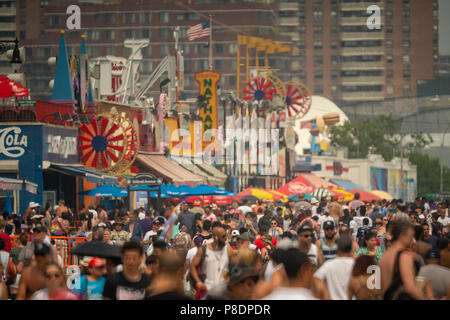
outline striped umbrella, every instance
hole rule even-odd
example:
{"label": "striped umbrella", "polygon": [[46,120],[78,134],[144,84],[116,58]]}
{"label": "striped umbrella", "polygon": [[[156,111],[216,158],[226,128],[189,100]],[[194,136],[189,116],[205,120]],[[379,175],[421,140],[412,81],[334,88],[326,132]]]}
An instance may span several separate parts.
{"label": "striped umbrella", "polygon": [[285,202],[287,202],[287,200],[288,196],[286,194],[273,190],[267,189],[265,189],[263,190],[273,195],[273,199],[276,200],[281,200]]}
{"label": "striped umbrella", "polygon": [[320,199],[328,197],[332,197],[334,196],[333,192],[327,189],[322,188],[318,188],[311,194],[315,197],[320,200]]}
{"label": "striped umbrella", "polygon": [[274,198],[272,194],[263,189],[255,188],[248,188],[238,194],[239,197],[241,198],[245,196],[253,196],[259,199],[259,200],[266,199],[270,200]]}

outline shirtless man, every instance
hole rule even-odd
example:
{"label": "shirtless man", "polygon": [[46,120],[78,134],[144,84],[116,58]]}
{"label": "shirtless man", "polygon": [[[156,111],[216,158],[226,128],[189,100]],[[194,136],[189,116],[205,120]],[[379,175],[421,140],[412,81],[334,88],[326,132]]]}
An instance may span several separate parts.
{"label": "shirtless man", "polygon": [[17,298],[17,300],[26,300],[30,299],[33,293],[41,289],[45,288],[45,280],[44,273],[47,265],[51,260],[51,248],[44,243],[36,243],[34,251],[33,259],[30,266],[25,269],[22,273],[20,280]]}
{"label": "shirtless man", "polygon": [[338,224],[339,218],[343,216],[343,210],[341,205],[337,203],[336,199],[332,197],[331,201],[328,206],[329,214],[330,217],[332,217],[335,223],[335,227],[338,227]]}

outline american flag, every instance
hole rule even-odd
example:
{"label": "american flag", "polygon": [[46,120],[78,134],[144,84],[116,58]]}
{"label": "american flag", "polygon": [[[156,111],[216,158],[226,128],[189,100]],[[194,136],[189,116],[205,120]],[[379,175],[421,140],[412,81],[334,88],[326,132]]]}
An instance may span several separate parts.
{"label": "american flag", "polygon": [[189,40],[190,41],[210,35],[210,21],[205,21],[207,22],[200,23],[196,25],[195,25],[188,29],[187,33]]}

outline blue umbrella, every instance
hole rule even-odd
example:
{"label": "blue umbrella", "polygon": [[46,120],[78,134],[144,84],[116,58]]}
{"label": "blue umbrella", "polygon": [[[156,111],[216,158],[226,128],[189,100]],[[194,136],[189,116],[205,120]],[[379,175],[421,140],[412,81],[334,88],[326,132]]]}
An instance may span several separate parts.
{"label": "blue umbrella", "polygon": [[88,196],[95,197],[126,197],[128,193],[126,189],[124,189],[110,185],[103,185],[87,191],[82,194],[84,194]]}

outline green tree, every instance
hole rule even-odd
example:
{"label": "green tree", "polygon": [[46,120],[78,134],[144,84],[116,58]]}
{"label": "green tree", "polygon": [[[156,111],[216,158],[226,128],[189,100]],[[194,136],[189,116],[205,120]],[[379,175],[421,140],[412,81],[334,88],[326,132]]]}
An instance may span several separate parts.
{"label": "green tree", "polygon": [[[417,152],[414,152],[409,155],[409,159],[411,163],[417,166],[417,175],[418,195],[424,195],[430,193],[440,193],[440,163],[439,159],[435,158],[430,158],[428,155]],[[444,165],[443,170],[443,190],[450,190],[450,169]]]}

